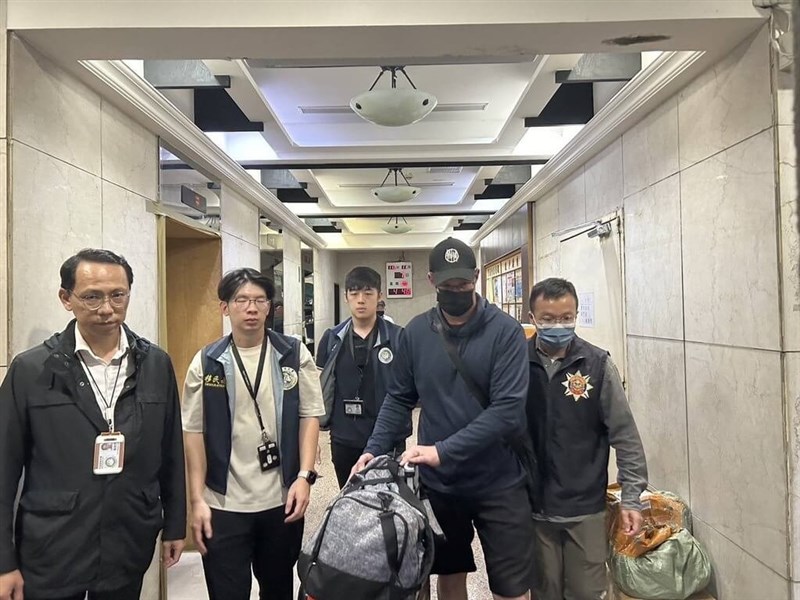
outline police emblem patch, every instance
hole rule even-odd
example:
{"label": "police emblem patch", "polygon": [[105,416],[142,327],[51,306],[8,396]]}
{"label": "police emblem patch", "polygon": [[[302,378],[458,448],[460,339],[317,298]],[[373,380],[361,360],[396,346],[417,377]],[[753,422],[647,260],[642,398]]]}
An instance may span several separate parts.
{"label": "police emblem patch", "polygon": [[448,263],[456,263],[459,259],[459,255],[458,251],[454,248],[450,248],[445,251],[444,258]]}
{"label": "police emblem patch", "polygon": [[567,373],[567,379],[561,384],[566,388],[564,396],[572,396],[575,402],[578,402],[580,398],[589,399],[589,391],[593,389],[593,386],[589,383],[590,377],[582,375],[580,371],[573,374]]}
{"label": "police emblem patch", "polygon": [[393,358],[393,354],[390,348],[383,348],[378,352],[378,357],[379,361],[383,364],[388,364],[392,362]]}
{"label": "police emblem patch", "polygon": [[289,367],[282,367],[282,372],[283,386],[284,392],[293,389],[297,385],[298,381],[298,376],[297,371]]}

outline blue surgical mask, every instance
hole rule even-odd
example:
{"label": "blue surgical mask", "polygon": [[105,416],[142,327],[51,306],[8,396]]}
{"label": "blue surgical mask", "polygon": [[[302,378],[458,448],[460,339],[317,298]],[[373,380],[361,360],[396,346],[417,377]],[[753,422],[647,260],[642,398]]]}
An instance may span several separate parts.
{"label": "blue surgical mask", "polygon": [[557,349],[565,348],[575,337],[575,325],[558,325],[543,327],[537,324],[537,335],[540,341],[550,348]]}

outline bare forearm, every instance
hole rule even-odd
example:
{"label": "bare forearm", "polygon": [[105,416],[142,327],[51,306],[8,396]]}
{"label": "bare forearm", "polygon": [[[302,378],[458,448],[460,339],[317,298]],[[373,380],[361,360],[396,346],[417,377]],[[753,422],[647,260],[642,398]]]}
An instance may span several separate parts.
{"label": "bare forearm", "polygon": [[192,503],[202,500],[205,487],[205,481],[207,468],[203,434],[184,432],[184,443],[187,462],[188,474],[188,481],[190,500]]}
{"label": "bare forearm", "polygon": [[299,431],[300,437],[300,470],[313,470],[316,458],[319,434],[319,419],[315,417],[300,418],[300,427]]}

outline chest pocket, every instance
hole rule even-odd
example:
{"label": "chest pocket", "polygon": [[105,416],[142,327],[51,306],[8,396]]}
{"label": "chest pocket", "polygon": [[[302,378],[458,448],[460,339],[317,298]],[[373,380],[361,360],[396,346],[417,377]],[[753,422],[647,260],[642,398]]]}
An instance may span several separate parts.
{"label": "chest pocket", "polygon": [[47,409],[62,409],[69,406],[75,406],[74,400],[64,391],[53,389],[39,388],[32,393],[27,400],[27,406],[32,411]]}
{"label": "chest pocket", "polygon": [[164,393],[147,392],[135,391],[134,402],[129,402],[122,396],[118,402],[117,411],[118,418],[123,417],[126,411],[126,406],[135,405],[136,414],[145,431],[158,435],[160,440],[160,435],[163,430],[167,412],[168,396],[165,389]]}

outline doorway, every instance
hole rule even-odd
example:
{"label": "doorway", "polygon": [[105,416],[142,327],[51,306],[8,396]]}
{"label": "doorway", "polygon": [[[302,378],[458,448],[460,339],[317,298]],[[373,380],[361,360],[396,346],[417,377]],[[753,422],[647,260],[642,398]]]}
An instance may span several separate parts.
{"label": "doorway", "polygon": [[[223,335],[223,324],[216,291],[221,275],[221,238],[213,232],[194,227],[169,217],[162,217],[163,223],[162,316],[162,343],[172,360],[179,390],[182,394],[186,373],[193,357],[202,347]],[[195,550],[191,534],[187,533],[186,550]],[[187,532],[192,530],[187,522]]]}

